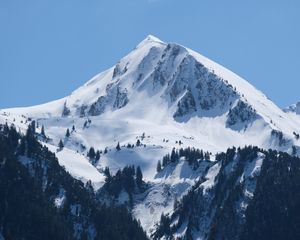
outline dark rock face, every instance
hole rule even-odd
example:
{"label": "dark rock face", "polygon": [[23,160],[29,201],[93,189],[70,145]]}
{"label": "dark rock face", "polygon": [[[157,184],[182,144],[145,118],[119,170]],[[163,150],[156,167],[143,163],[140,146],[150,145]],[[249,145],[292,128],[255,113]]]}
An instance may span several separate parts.
{"label": "dark rock face", "polygon": [[245,127],[250,123],[258,118],[258,116],[256,112],[253,108],[243,101],[239,100],[236,106],[229,110],[229,112],[227,116],[227,121],[226,123],[228,127],[234,128],[235,126],[241,129]]}
{"label": "dark rock face", "polygon": [[104,96],[100,96],[102,97],[99,97],[97,101],[91,105],[91,106],[89,110],[89,115],[93,116],[97,116],[103,113],[105,109],[107,103],[107,99]]}
{"label": "dark rock face", "polygon": [[127,89],[122,90],[118,87],[117,87],[115,100],[113,104],[113,108],[115,109],[119,109],[125,106],[126,106],[126,105],[129,101],[127,94]]}
{"label": "dark rock face", "polygon": [[198,110],[196,108],[196,103],[194,98],[191,92],[192,91],[187,91],[187,92],[181,99],[178,103],[178,107],[177,110],[174,115],[174,118],[181,117],[186,116],[184,115],[190,114]]}
{"label": "dark rock face", "polygon": [[127,89],[121,89],[121,88],[117,83],[116,85],[108,86],[107,89],[107,95],[103,96],[100,96],[96,102],[94,102],[89,108],[87,113],[85,110],[85,114],[93,116],[97,116],[102,114],[106,109],[110,107],[114,109],[119,109],[125,107],[129,101],[128,96]]}

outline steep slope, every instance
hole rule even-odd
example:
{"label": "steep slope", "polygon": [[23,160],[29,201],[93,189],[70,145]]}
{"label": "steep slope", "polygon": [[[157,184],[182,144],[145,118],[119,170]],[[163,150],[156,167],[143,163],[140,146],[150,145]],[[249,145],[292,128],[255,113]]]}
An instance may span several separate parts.
{"label": "steep slope", "polygon": [[[174,43],[165,43],[152,36],[148,36],[131,52],[111,68],[99,74],[65,98],[53,102],[27,108],[4,109],[0,111],[0,122],[13,123],[23,132],[30,121],[36,120],[39,126],[40,141],[52,151],[57,152],[59,163],[76,178],[86,182],[91,179],[94,188],[99,189],[104,183],[104,168],[109,167],[112,173],[128,165],[141,166],[145,179],[151,186],[144,195],[136,196],[133,212],[148,232],[152,232],[162,212],[171,213],[175,198],[181,198],[194,184],[194,180],[206,173],[203,169],[195,172],[183,161],[178,165],[164,169],[166,175],[156,173],[156,163],[174,148],[189,147],[201,148],[212,153],[210,160],[214,161],[215,154],[234,146],[254,145],[266,149],[275,149],[299,155],[299,118],[283,111],[263,94],[246,81],[218,64],[189,49]],[[99,162],[86,157],[89,147],[102,151]],[[152,218],[145,219],[142,214],[147,210]],[[61,139],[65,147],[59,150],[57,146]],[[44,127],[46,136],[42,136],[42,124]],[[120,151],[115,148],[119,142],[121,147]],[[65,136],[68,128],[71,136]]]}
{"label": "steep slope", "polygon": [[125,208],[121,207],[114,208],[102,206],[97,202],[93,191],[90,184],[83,185],[80,181],[74,179],[59,165],[55,155],[37,141],[35,136],[34,125],[31,124],[25,136],[18,133],[14,127],[9,127],[6,125],[0,125],[0,236],[4,236],[5,239],[29,239],[33,240],[44,239],[89,239],[93,240],[116,239],[147,239],[145,234],[137,222],[129,214]]}
{"label": "steep slope", "polygon": [[254,147],[247,147],[242,149],[228,149],[226,153],[219,154],[214,165],[208,170],[206,175],[198,181],[180,201],[174,206],[174,213],[162,217],[156,232],[151,236],[155,239],[204,239],[299,239],[299,194],[294,192],[299,186],[300,173],[299,169],[300,159],[284,153],[270,150],[266,151]]}

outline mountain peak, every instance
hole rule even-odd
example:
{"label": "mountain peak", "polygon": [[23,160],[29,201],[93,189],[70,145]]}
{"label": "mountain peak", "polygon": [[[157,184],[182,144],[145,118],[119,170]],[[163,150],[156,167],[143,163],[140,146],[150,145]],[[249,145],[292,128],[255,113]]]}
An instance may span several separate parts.
{"label": "mountain peak", "polygon": [[[35,107],[13,110],[19,114],[24,114],[32,118],[44,117],[47,113],[48,117],[63,117],[61,121],[67,121],[68,118],[80,118],[97,117],[97,121],[103,119],[110,119],[117,122],[121,119],[129,119],[143,122],[139,131],[143,132],[148,123],[160,127],[162,122],[177,129],[178,124],[186,124],[183,135],[193,135],[195,126],[201,125],[214,126],[202,128],[203,136],[216,134],[213,141],[216,147],[208,148],[213,151],[217,149],[222,150],[229,146],[219,140],[218,134],[221,128],[227,138],[232,140],[227,142],[245,145],[250,144],[269,147],[278,146],[283,150],[288,149],[293,142],[293,132],[297,132],[298,126],[298,120],[291,119],[268,98],[249,83],[229,70],[196,52],[177,43],[166,43],[154,36],[149,35],[132,51],[109,69],[97,75],[84,85],[65,98],[50,104]],[[279,132],[285,133],[290,141],[279,139],[276,143],[271,134],[272,129],[276,130],[273,135]],[[264,133],[258,143],[257,139],[252,138],[253,134],[263,129]],[[215,126],[220,126],[217,132]],[[202,138],[198,141],[202,144]],[[243,136],[248,134],[249,138]]]}
{"label": "mountain peak", "polygon": [[138,46],[142,46],[146,44],[155,42],[156,43],[164,43],[163,41],[156,37],[152,35],[148,35],[147,37],[138,44]]}

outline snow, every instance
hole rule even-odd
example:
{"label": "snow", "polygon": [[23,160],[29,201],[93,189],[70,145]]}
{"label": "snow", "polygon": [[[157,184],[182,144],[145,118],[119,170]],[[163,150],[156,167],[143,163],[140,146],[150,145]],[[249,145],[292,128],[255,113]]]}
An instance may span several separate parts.
{"label": "snow", "polygon": [[[20,131],[24,133],[31,118],[37,121],[40,126],[44,125],[46,134],[50,140],[44,144],[57,156],[60,164],[75,178],[85,183],[90,179],[96,191],[105,183],[105,177],[100,171],[108,166],[113,173],[127,165],[139,165],[142,169],[144,178],[152,186],[146,195],[139,196],[136,200],[133,213],[141,222],[148,234],[159,219],[162,212],[171,213],[175,196],[179,198],[193,185],[195,180],[203,173],[203,169],[198,173],[193,171],[183,159],[175,166],[169,166],[160,173],[156,174],[156,164],[165,154],[170,153],[173,147],[178,148],[193,147],[216,153],[233,146],[238,147],[252,145],[267,149],[269,148],[290,152],[293,145],[300,147],[300,140],[295,139],[293,132],[299,133],[300,116],[292,112],[284,112],[262,93],[245,80],[225,68],[194,51],[174,43],[168,44],[151,35],[136,46],[134,50],[109,69],[99,74],[64,98],[48,103],[31,107],[6,109],[0,110],[0,123],[13,123]],[[258,117],[230,128],[227,123],[229,110],[236,105],[238,101],[242,101],[253,108]],[[178,104],[183,100],[189,90],[195,101],[195,108],[184,109],[189,113],[177,119],[173,116],[178,108]],[[220,163],[215,163],[205,176],[206,180],[202,185],[205,193],[211,188],[220,169]],[[98,164],[92,165],[86,157],[87,150],[91,147],[100,150],[108,149],[108,154],[102,154]],[[280,146],[271,134],[273,129],[283,132],[284,138],[288,139],[286,144]],[[259,173],[260,162],[256,160],[255,165],[249,166],[244,177],[249,178]],[[125,99],[120,99],[120,92],[124,93],[129,102],[123,106],[115,104]],[[89,107],[96,103],[98,109],[96,116],[89,115]],[[210,99],[212,107],[208,109],[200,108],[202,101]],[[142,143],[141,147],[126,148],[127,144],[136,144],[138,138]],[[74,124],[75,130],[68,139],[65,136],[67,128],[71,129]],[[57,145],[61,138],[65,146],[62,151],[57,151]],[[70,115],[62,117],[64,106],[70,110]],[[122,147],[120,152],[115,149],[118,141]],[[86,120],[92,121],[87,127],[83,127]],[[197,87],[199,81],[202,85],[201,92]],[[179,146],[178,141],[184,143]],[[145,133],[145,138],[140,137]]]}
{"label": "snow", "polygon": [[62,188],[61,188],[58,195],[56,196],[54,200],[54,204],[57,208],[61,208],[63,205],[66,199],[65,192],[66,191]]}
{"label": "snow", "polygon": [[162,171],[156,174],[155,179],[151,185],[150,189],[146,192],[140,195],[135,197],[134,202],[133,215],[140,221],[142,225],[147,231],[148,235],[151,235],[151,233],[154,229],[154,224],[159,223],[162,213],[167,214],[172,214],[175,199],[179,200],[183,196],[186,194],[190,187],[194,185],[195,181],[201,177],[204,173],[209,162],[200,162],[199,168],[195,171],[189,166],[187,161],[181,158],[179,162],[171,164],[162,169]]}
{"label": "snow", "polygon": [[201,184],[201,185],[203,188],[203,192],[205,193],[215,185],[215,179],[217,176],[221,168],[221,164],[220,163],[216,163],[215,165],[210,168],[206,176],[205,177],[206,181]]}
{"label": "snow", "polygon": [[245,212],[248,206],[249,202],[253,197],[257,184],[257,177],[260,175],[261,169],[265,155],[262,153],[258,153],[258,157],[252,161],[248,161],[245,166],[244,171],[241,177],[239,182],[242,183],[244,187],[243,194],[237,203],[237,210],[241,212],[242,217],[245,217]]}
{"label": "snow", "polygon": [[104,184],[105,180],[105,176],[99,172],[96,168],[91,165],[85,157],[81,154],[65,148],[62,150],[57,152],[57,147],[54,146],[49,144],[44,143],[48,148],[50,151],[55,152],[57,157],[60,164],[61,165],[65,167],[66,171],[67,171],[75,178],[84,182],[85,183],[90,180],[91,180],[93,186],[95,190],[97,190]]}
{"label": "snow", "polygon": [[244,177],[247,178],[253,178],[258,176],[260,172],[262,164],[264,159],[264,155],[261,153],[259,153],[259,156],[253,161],[249,164],[247,166],[244,172]]}

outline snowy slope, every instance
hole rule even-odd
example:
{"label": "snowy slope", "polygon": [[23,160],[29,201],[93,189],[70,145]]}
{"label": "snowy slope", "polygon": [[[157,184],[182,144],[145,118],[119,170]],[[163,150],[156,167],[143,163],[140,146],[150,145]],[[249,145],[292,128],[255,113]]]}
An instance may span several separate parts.
{"label": "snowy slope", "polygon": [[[164,188],[170,189],[172,199],[176,196],[181,197],[193,184],[195,176],[183,162],[165,176],[156,176],[156,162],[175,147],[196,147],[215,153],[223,151],[232,146],[254,145],[266,149],[271,148],[291,152],[294,145],[299,151],[300,141],[294,135],[299,133],[300,116],[283,111],[262,93],[245,80],[225,68],[194,51],[174,43],[165,43],[153,36],[148,36],[131,52],[111,68],[99,74],[65,98],[44,104],[27,108],[16,108],[0,110],[0,122],[14,123],[23,132],[32,118],[37,121],[40,127],[44,124],[46,134],[49,139],[47,146],[56,152],[59,140],[63,140],[65,147],[63,151],[56,153],[60,163],[75,177],[84,181],[91,180],[97,190],[104,182],[102,171],[107,165],[114,172],[128,164],[141,165],[145,179],[153,185],[147,196],[137,200],[134,212],[147,230],[151,230],[163,211],[167,212],[172,209],[173,200],[169,200],[160,194]],[[107,149],[107,154],[101,154],[100,161],[93,166],[85,156],[90,147],[103,151]],[[142,217],[147,208],[152,214],[154,221]],[[142,147],[126,148],[127,144],[136,144],[137,140],[142,141]],[[71,129],[74,124],[75,129],[69,138],[65,137],[66,130]],[[115,150],[118,141],[122,147],[121,151]],[[208,180],[206,188],[209,188],[213,181]],[[179,145],[180,140],[183,144]]]}

